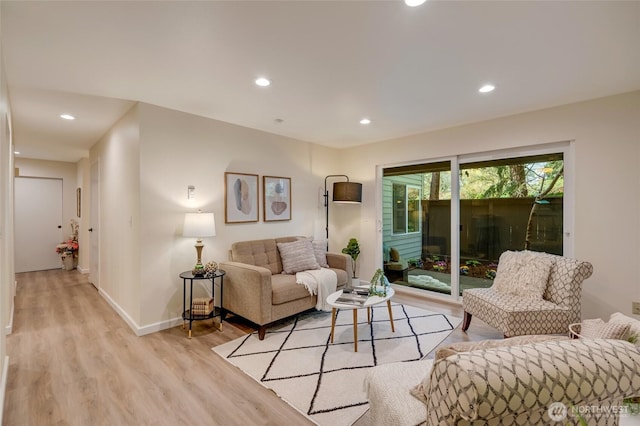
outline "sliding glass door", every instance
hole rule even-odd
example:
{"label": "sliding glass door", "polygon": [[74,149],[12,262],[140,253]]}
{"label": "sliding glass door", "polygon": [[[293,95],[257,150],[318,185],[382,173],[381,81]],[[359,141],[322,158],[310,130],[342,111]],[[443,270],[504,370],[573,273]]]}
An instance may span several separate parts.
{"label": "sliding glass door", "polygon": [[460,214],[460,293],[466,288],[491,287],[500,256],[504,251],[528,249],[562,255],[563,251],[563,221],[564,169],[563,154],[557,153],[537,156],[530,156],[466,163],[460,165],[460,194],[459,198]]}
{"label": "sliding glass door", "polygon": [[[479,156],[457,157],[452,160],[384,168],[382,181],[383,229],[383,251],[387,276],[396,284],[456,297],[465,289],[492,286],[500,256],[506,250],[531,250],[563,255],[566,224],[565,197],[565,145],[518,156],[509,151],[497,156],[494,152],[489,159]],[[452,175],[458,179],[452,183]]]}
{"label": "sliding glass door", "polygon": [[[388,278],[398,284],[450,295],[452,290],[450,265],[451,261],[451,163],[447,161],[433,163],[387,168],[383,172],[383,250],[385,257],[385,272]],[[394,259],[396,252],[400,257]]]}

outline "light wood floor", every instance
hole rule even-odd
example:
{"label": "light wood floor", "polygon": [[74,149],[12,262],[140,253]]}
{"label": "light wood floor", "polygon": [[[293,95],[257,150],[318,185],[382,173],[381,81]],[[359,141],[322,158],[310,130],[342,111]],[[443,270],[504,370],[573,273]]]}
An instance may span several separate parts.
{"label": "light wood floor", "polygon": [[[227,342],[252,331],[251,326],[232,316],[219,332],[207,321],[194,323],[193,337],[190,341],[181,326],[138,338],[87,280],[86,276],[74,271],[54,270],[17,274],[18,286],[14,312],[13,333],[7,337],[7,353],[10,358],[4,412],[4,425],[196,425],[310,425],[308,420],[269,391],[213,353],[211,347]],[[456,329],[447,340],[451,342],[501,337],[500,333],[474,319],[468,335]],[[394,300],[461,317],[462,311],[459,306],[418,299],[397,293]],[[356,425],[363,426],[369,423],[366,414]]]}

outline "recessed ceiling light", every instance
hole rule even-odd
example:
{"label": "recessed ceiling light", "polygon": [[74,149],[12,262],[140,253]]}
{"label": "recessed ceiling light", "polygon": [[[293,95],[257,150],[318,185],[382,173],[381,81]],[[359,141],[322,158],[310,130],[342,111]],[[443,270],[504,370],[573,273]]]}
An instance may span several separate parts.
{"label": "recessed ceiling light", "polygon": [[490,84],[487,84],[483,86],[478,90],[481,93],[487,93],[493,91],[495,88],[495,86]]}
{"label": "recessed ceiling light", "polygon": [[367,118],[364,118],[360,120],[360,124],[366,125],[371,123],[371,120]]}
{"label": "recessed ceiling light", "polygon": [[272,83],[266,78],[262,77],[255,79],[255,84],[259,86],[264,87],[268,86]]}
{"label": "recessed ceiling light", "polygon": [[425,0],[404,0],[406,5],[411,7],[415,7],[421,5],[427,1]]}
{"label": "recessed ceiling light", "polygon": [[75,118],[75,117],[69,114],[62,114],[61,113],[60,118],[62,118],[66,120],[74,120]]}

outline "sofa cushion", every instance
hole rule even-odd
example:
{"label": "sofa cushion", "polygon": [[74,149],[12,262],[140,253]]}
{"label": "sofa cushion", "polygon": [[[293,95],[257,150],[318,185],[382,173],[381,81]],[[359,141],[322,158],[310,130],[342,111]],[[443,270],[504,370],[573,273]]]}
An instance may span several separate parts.
{"label": "sofa cushion", "polygon": [[569,308],[543,299],[539,300],[527,299],[507,293],[501,293],[492,288],[480,288],[463,290],[463,309],[501,331],[507,336],[542,334],[563,334],[568,332],[569,324],[573,323],[574,313]]}
{"label": "sofa cushion", "polygon": [[622,338],[625,340],[631,341],[637,345],[635,346],[640,346],[640,321],[625,315],[619,312],[615,312],[610,316],[609,323],[614,323],[629,324],[629,330],[627,334]]}
{"label": "sofa cushion", "polygon": [[[566,336],[540,335],[524,335],[498,340],[487,340],[467,342],[459,342],[443,346],[437,349],[434,359],[435,362],[456,354],[476,350],[490,349],[495,348],[528,344],[553,340],[570,339]],[[430,384],[430,371],[417,386],[411,389],[411,394],[426,404],[428,401]]]}
{"label": "sofa cushion", "polygon": [[347,285],[348,282],[350,277],[349,276],[345,270],[336,268],[328,268],[335,272],[337,277],[337,288],[339,289]]}
{"label": "sofa cushion", "polygon": [[428,375],[432,368],[433,360],[421,360],[419,361],[401,362],[378,365],[370,369],[365,376],[364,384],[370,406],[370,424],[383,425],[413,426],[424,423],[427,413],[425,405],[409,395],[411,389],[422,376]]}
{"label": "sofa cushion", "polygon": [[329,266],[327,262],[327,240],[312,240],[312,246],[317,263],[321,266],[319,267],[328,268]]}
{"label": "sofa cushion", "polygon": [[308,290],[302,285],[296,283],[296,275],[281,274],[277,274],[271,276],[272,292],[272,304],[277,305],[299,299],[311,297]]}
{"label": "sofa cushion", "polygon": [[583,338],[619,339],[623,339],[628,333],[630,325],[626,323],[604,322],[603,320],[598,318],[599,319],[585,319],[580,325],[580,337]]}
{"label": "sofa cushion", "polygon": [[303,271],[309,270],[320,269],[320,266],[317,261],[314,252],[313,246],[310,240],[306,239],[301,239],[296,241],[285,243],[277,243],[277,245],[282,263],[283,272],[287,274],[292,274]]}
{"label": "sofa cushion", "polygon": [[[431,375],[427,424],[457,424],[462,418],[469,421],[484,420],[476,424],[551,424],[547,417],[545,422],[539,417],[547,414],[550,403],[561,402],[566,405],[586,405],[617,401],[628,395],[636,395],[640,389],[640,352],[632,345],[625,341],[597,339],[571,339],[536,343],[509,347],[472,351],[451,356],[434,363]],[[522,414],[531,416],[529,422],[517,423],[504,418]],[[588,424],[614,424],[603,422],[592,422]]]}
{"label": "sofa cushion", "polygon": [[517,252],[511,251],[505,251],[500,257],[499,264],[493,286],[497,292],[509,293],[523,297],[533,299],[542,299],[547,285],[552,264],[552,259],[546,256],[530,251],[525,250]]}
{"label": "sofa cushion", "polygon": [[522,335],[509,338],[494,340],[487,340],[467,342],[458,342],[443,346],[437,349],[435,356],[435,361],[459,353],[482,349],[487,349],[527,344],[532,343],[542,342],[550,340],[566,340],[570,338],[568,336],[546,335]]}
{"label": "sofa cushion", "polygon": [[400,259],[399,251],[395,248],[391,248],[390,251],[390,260],[393,262],[398,262]]}
{"label": "sofa cushion", "polygon": [[231,260],[251,265],[263,267],[269,269],[272,274],[278,274],[282,271],[278,249],[276,245],[276,240],[272,239],[246,241],[233,243],[231,247]]}

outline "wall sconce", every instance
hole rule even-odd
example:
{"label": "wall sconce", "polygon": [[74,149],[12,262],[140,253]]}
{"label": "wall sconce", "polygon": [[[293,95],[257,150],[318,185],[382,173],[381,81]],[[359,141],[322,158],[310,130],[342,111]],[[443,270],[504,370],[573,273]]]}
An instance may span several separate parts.
{"label": "wall sconce", "polygon": [[193,274],[197,276],[204,275],[204,267],[201,261],[201,256],[204,245],[202,242],[202,238],[216,236],[215,222],[214,213],[202,213],[200,210],[196,213],[185,213],[183,232],[183,237],[193,237],[197,238],[195,246],[197,254],[197,262],[193,269]]}
{"label": "wall sconce", "polygon": [[329,224],[329,206],[328,201],[329,195],[327,187],[327,179],[332,178],[346,178],[346,182],[334,182],[333,187],[333,202],[338,203],[361,203],[362,197],[362,183],[349,182],[349,177],[346,175],[329,175],[325,177],[324,184],[324,201],[326,221],[326,228],[327,248],[328,250]]}

